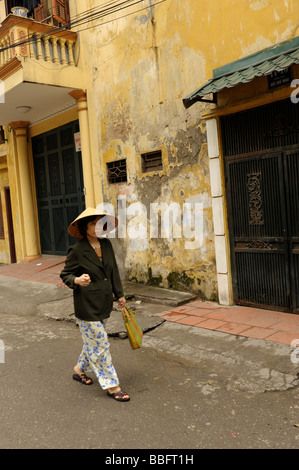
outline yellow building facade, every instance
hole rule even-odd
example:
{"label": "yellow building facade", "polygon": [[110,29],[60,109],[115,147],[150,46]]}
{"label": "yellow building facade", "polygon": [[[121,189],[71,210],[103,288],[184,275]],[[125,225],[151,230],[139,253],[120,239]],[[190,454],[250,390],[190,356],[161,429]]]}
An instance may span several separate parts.
{"label": "yellow building facade", "polygon": [[[21,262],[45,254],[63,255],[71,241],[66,234],[67,226],[82,208],[107,203],[122,222],[115,234],[115,248],[123,275],[132,280],[158,286],[190,291],[223,304],[231,304],[240,300],[238,277],[233,242],[245,243],[245,249],[251,253],[254,240],[238,240],[233,235],[231,205],[234,180],[230,176],[231,162],[223,152],[223,132],[232,126],[223,118],[290,98],[298,71],[296,57],[285,63],[290,75],[278,84],[277,67],[250,74],[249,68],[275,59],[271,47],[282,44],[277,55],[293,52],[289,42],[299,35],[299,4],[294,0],[213,0],[209,2],[196,0],[173,0],[145,0],[141,2],[71,0],[67,2],[41,2],[36,11],[26,18],[11,14],[1,1],[0,56],[0,77],[3,93],[0,109],[0,119],[5,139],[0,146],[0,183],[3,233],[0,239],[0,263]],[[199,91],[212,80],[225,80],[206,93]],[[264,304],[245,295],[242,303]],[[249,58],[262,51],[266,51],[255,63]],[[238,75],[232,84],[225,81],[234,73]],[[273,306],[293,311],[297,308],[277,305]],[[248,74],[239,78],[240,69]],[[279,148],[275,143],[266,151]],[[265,237],[259,243],[271,243]],[[260,173],[253,169],[244,173]],[[274,81],[269,85],[269,73]],[[265,306],[272,302],[264,298]],[[292,152],[297,143],[292,141]],[[76,137],[81,147],[76,147]]]}

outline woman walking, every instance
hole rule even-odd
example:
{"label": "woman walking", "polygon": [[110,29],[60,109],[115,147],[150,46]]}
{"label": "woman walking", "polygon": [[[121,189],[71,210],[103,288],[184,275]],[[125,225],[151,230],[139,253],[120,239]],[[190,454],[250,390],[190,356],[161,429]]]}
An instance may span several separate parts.
{"label": "woman walking", "polygon": [[104,233],[108,233],[117,226],[117,219],[96,209],[88,208],[77,217],[69,226],[68,232],[72,237],[80,239],[77,243],[69,248],[64,268],[60,274],[61,279],[69,288],[73,289],[74,309],[79,326],[83,341],[83,347],[78,362],[74,368],[73,379],[85,385],[92,385],[92,379],[86,375],[86,372],[94,372],[103,390],[107,390],[108,396],[119,401],[130,401],[129,395],[120,388],[118,377],[112,362],[109,347],[108,335],[104,327],[113,307],[113,293],[118,300],[118,306],[122,307],[126,304],[119,273],[112,245],[109,239],[100,237]]}

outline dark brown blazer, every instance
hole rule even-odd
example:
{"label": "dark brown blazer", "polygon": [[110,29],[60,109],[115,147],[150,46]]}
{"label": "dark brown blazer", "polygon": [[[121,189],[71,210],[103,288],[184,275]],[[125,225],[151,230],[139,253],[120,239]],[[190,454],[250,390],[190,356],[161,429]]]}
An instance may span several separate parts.
{"label": "dark brown blazer", "polygon": [[[69,248],[64,268],[60,274],[61,278],[66,285],[73,290],[75,316],[80,319],[88,321],[95,321],[102,320],[109,317],[113,306],[113,293],[117,299],[124,296],[122,285],[112,245],[109,239],[105,238],[98,239],[101,245],[103,263],[99,258],[87,239],[84,238]],[[89,285],[84,287],[74,284],[75,277],[79,277],[83,274],[89,274],[91,281]]]}

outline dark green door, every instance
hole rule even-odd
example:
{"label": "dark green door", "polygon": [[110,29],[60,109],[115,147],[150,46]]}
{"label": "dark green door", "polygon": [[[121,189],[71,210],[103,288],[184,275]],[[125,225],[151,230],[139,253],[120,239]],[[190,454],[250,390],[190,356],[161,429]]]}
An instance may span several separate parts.
{"label": "dark green door", "polygon": [[226,190],[231,252],[234,299],[237,304],[249,305],[295,313],[299,313],[299,107],[288,99],[221,118],[221,127],[226,179]]}
{"label": "dark green door", "polygon": [[81,152],[76,152],[74,141],[74,133],[79,132],[79,124],[77,120],[66,125],[33,138],[32,143],[35,177],[40,234],[41,250],[43,254],[66,255],[69,246],[76,241],[67,234],[67,227],[85,208],[85,201],[83,187],[83,178]]}

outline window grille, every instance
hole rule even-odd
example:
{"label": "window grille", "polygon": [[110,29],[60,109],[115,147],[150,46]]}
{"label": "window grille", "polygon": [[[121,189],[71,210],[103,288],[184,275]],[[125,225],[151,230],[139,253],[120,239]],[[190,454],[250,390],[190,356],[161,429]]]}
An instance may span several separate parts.
{"label": "window grille", "polygon": [[110,184],[113,184],[127,181],[127,176],[126,159],[121,159],[123,160],[119,160],[107,163],[108,180]]}
{"label": "window grille", "polygon": [[162,170],[163,168],[162,158],[162,154],[161,150],[157,151],[151,152],[141,154],[142,162],[142,172],[145,173]]}

